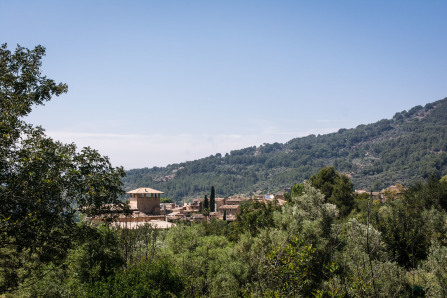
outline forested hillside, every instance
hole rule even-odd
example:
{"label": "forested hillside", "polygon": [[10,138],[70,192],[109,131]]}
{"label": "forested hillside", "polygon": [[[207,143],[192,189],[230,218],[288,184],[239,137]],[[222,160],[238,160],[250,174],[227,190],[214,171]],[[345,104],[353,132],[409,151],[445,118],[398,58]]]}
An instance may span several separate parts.
{"label": "forested hillside", "polygon": [[356,189],[373,187],[375,191],[396,183],[406,184],[426,178],[432,174],[445,175],[447,170],[447,98],[398,113],[391,119],[384,119],[372,124],[360,125],[353,129],[341,129],[335,133],[293,139],[284,144],[276,143],[250,147],[244,149],[232,151],[224,156],[219,153],[199,160],[159,167],[128,170],[123,181],[127,190],[143,186],[150,186],[164,191],[167,197],[180,200],[196,196],[201,196],[209,191],[211,185],[215,186],[217,195],[277,191],[307,179],[322,167],[332,165],[338,170],[349,174]]}

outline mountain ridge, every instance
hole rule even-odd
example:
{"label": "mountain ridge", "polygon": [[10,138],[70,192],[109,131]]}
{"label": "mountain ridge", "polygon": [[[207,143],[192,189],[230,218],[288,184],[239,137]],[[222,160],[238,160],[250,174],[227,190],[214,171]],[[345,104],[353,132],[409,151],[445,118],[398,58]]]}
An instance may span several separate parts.
{"label": "mountain ridge", "polygon": [[193,161],[171,164],[165,167],[146,168],[129,170],[123,181],[126,190],[146,185],[163,190],[166,196],[178,201],[203,195],[209,192],[211,185],[215,186],[217,195],[224,196],[240,193],[247,194],[259,192],[274,192],[301,182],[317,172],[321,167],[333,165],[337,170],[349,174],[356,188],[371,188],[377,190],[396,183],[407,185],[425,179],[431,175],[444,175],[447,171],[447,97],[424,106],[416,106],[407,111],[397,112],[392,119],[383,119],[371,124],[362,124],[350,129],[341,128],[337,132],[321,135],[311,135],[292,139],[285,143],[265,144],[232,151],[223,156],[219,153]]}

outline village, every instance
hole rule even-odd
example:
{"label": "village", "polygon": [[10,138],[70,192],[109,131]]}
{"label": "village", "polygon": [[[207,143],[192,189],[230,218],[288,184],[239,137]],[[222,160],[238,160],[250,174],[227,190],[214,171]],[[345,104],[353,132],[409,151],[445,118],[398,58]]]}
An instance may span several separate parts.
{"label": "village", "polygon": [[114,225],[123,228],[136,228],[141,225],[148,224],[155,228],[169,228],[179,221],[187,221],[198,222],[210,220],[214,218],[223,220],[224,219],[228,222],[234,221],[240,212],[240,205],[244,202],[252,201],[271,202],[276,200],[277,204],[282,205],[287,201],[284,198],[284,193],[261,195],[256,195],[252,197],[238,196],[232,196],[221,198],[215,198],[215,204],[208,209],[216,211],[211,211],[205,215],[203,214],[204,204],[204,198],[195,198],[192,203],[160,203],[161,196],[164,192],[147,187],[132,190],[128,192],[129,198],[130,215],[120,215],[115,220]]}
{"label": "village", "polygon": [[[211,211],[204,214],[204,202],[205,198],[195,198],[192,203],[161,203],[161,196],[164,192],[147,187],[143,187],[126,192],[129,196],[129,201],[130,215],[119,215],[114,221],[113,225],[117,227],[134,229],[142,225],[148,224],[157,229],[164,229],[172,227],[175,223],[180,221],[201,222],[216,219],[224,220],[228,222],[235,221],[241,210],[241,205],[245,202],[255,201],[265,203],[274,202],[280,206],[286,204],[285,194],[290,194],[290,189],[284,189],[282,193],[254,195],[251,197],[238,195],[234,196],[215,198],[214,206],[209,206]],[[364,194],[370,195],[372,199],[384,202],[387,200],[393,200],[399,197],[403,194],[404,188],[399,185],[393,185],[379,192],[369,192],[365,190],[355,190],[355,194],[359,195]]]}

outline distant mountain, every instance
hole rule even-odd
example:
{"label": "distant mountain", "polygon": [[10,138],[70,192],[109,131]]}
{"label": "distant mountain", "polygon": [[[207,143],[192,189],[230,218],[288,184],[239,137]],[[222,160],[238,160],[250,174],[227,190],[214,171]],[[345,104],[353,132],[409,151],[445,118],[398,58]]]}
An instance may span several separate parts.
{"label": "distant mountain", "polygon": [[242,193],[247,194],[257,192],[275,192],[307,179],[322,167],[332,165],[339,171],[349,174],[356,188],[378,190],[396,183],[407,184],[422,180],[431,175],[445,175],[447,171],[447,98],[438,101],[397,113],[389,120],[384,119],[372,124],[360,125],[353,129],[341,129],[335,133],[323,135],[295,138],[284,144],[276,143],[250,147],[232,152],[223,156],[219,154],[193,161],[159,167],[128,170],[123,182],[127,190],[143,186],[147,186],[164,191],[166,197],[179,200],[208,194],[212,185],[216,186],[216,195],[222,196]]}

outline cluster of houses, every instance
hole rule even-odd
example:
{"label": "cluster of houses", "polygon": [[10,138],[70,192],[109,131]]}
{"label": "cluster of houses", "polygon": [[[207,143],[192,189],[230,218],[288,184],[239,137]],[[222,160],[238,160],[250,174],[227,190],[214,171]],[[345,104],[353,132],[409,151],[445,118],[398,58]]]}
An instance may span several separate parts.
{"label": "cluster of houses", "polygon": [[[116,218],[114,223],[117,227],[126,228],[135,228],[141,225],[149,224],[155,228],[168,228],[174,225],[176,221],[191,221],[198,222],[216,218],[228,221],[234,221],[240,212],[240,205],[246,201],[254,200],[266,203],[273,200],[277,201],[280,206],[286,202],[283,193],[263,195],[256,195],[252,197],[236,196],[221,198],[215,198],[214,212],[210,212],[204,215],[203,212],[204,199],[194,199],[192,203],[161,203],[160,199],[163,192],[147,187],[145,188],[140,188],[127,192],[129,199],[130,215],[121,215]],[[395,185],[383,190],[380,192],[369,192],[365,190],[356,190],[355,193],[360,194],[366,193],[376,199],[382,202],[395,199],[403,195],[405,189],[399,185]]]}
{"label": "cluster of houses", "polygon": [[268,202],[270,200],[276,199],[280,205],[285,203],[283,194],[279,195],[273,195],[248,197],[238,196],[234,196],[223,198],[215,198],[215,204],[214,208],[215,212],[211,212],[206,217],[202,214],[204,202],[204,199],[194,199],[192,204],[186,203],[179,205],[175,203],[161,203],[161,214],[165,214],[168,221],[181,220],[201,221],[212,218],[224,219],[227,221],[234,221],[240,212],[240,204],[246,201],[256,200]]}
{"label": "cluster of houses", "polygon": [[193,221],[198,222],[207,220],[213,218],[224,219],[227,221],[234,221],[240,212],[240,206],[244,201],[255,200],[266,202],[276,199],[279,205],[285,204],[284,194],[268,195],[262,195],[251,197],[236,196],[223,198],[215,198],[215,212],[210,212],[206,216],[202,214],[204,202],[204,199],[194,199],[192,203],[184,203],[180,204],[174,203],[161,203],[160,199],[163,192],[147,187],[145,188],[140,188],[127,192],[129,196],[129,204],[131,215],[120,215],[115,220],[114,225],[123,228],[135,228],[141,225],[148,224],[156,228],[168,228],[175,224],[176,221]]}

